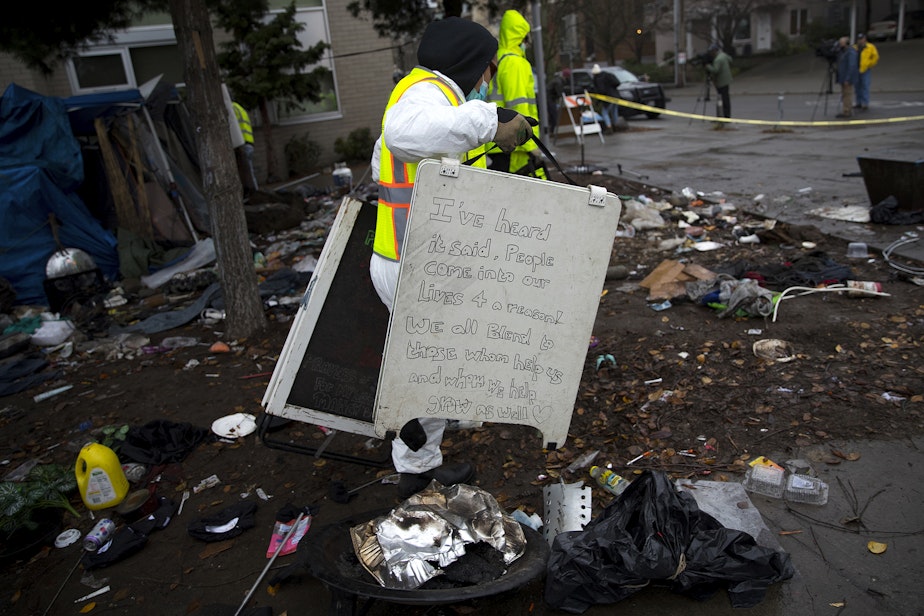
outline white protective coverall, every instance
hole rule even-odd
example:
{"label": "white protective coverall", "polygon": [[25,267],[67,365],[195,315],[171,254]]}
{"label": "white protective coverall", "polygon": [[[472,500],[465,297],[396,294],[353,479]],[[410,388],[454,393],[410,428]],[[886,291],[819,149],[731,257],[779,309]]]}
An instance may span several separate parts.
{"label": "white protective coverall", "polygon": [[[467,152],[493,140],[498,126],[497,105],[475,100],[454,107],[437,85],[425,82],[412,85],[399,100],[385,114],[382,136],[376,142],[371,162],[373,181],[379,181],[380,140],[384,139],[394,156],[405,162],[418,162],[426,158],[449,157],[462,160]],[[442,462],[441,443],[446,423],[445,419],[420,417],[419,421],[427,435],[427,442],[419,450],[413,451],[397,437],[392,443],[392,458],[396,472],[419,474],[440,466]],[[372,281],[379,296],[388,309],[392,310],[400,264],[373,253],[370,268]],[[433,70],[445,79],[464,100],[466,96],[452,80]]]}

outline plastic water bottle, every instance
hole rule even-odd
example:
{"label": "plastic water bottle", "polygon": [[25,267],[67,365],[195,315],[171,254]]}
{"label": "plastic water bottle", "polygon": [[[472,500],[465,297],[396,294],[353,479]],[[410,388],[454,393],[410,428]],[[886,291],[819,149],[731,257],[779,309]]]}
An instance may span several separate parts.
{"label": "plastic water bottle", "polygon": [[617,496],[625,490],[629,482],[625,479],[611,470],[597,466],[592,466],[589,472],[591,476],[596,480],[599,485],[608,491]]}

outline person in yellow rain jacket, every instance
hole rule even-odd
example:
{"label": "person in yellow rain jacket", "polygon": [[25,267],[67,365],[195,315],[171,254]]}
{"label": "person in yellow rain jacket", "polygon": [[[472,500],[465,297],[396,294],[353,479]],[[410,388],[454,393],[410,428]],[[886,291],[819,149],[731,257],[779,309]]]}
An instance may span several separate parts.
{"label": "person in yellow rain jacket", "polygon": [[[537,124],[533,129],[534,136],[539,137],[539,129],[538,125],[539,113],[537,105],[535,80],[531,64],[526,57],[525,51],[529,42],[530,24],[517,10],[507,10],[502,17],[499,33],[498,66],[497,72],[488,89],[488,101],[496,103],[500,107],[510,109],[535,120]],[[497,170],[547,179],[540,150],[535,142],[531,140],[517,147],[510,155],[489,153],[491,160],[490,168]]]}
{"label": "person in yellow rain jacket", "polygon": [[[487,86],[495,69],[497,41],[483,26],[455,16],[432,22],[426,29],[417,50],[418,65],[396,84],[388,100],[382,120],[382,132],[375,144],[371,165],[373,180],[379,184],[376,227],[369,269],[373,285],[382,302],[391,311],[396,290],[400,261],[418,163],[425,158],[452,157],[465,162],[484,152],[484,146],[492,142],[506,153],[528,140],[532,133],[525,117],[485,101]],[[392,462],[399,473],[398,494],[402,500],[423,489],[434,479],[445,485],[465,483],[473,476],[474,467],[468,462],[444,464],[440,447],[447,420],[425,416],[421,408],[421,418],[408,422],[392,442]],[[472,163],[484,167],[482,156]]]}
{"label": "person in yellow rain jacket", "polygon": [[855,107],[864,110],[868,109],[870,92],[871,78],[871,70],[878,63],[879,57],[877,48],[871,43],[867,39],[865,34],[861,33],[857,37],[857,43],[853,46],[857,49],[859,56],[859,79],[855,88],[855,94],[856,100]]}

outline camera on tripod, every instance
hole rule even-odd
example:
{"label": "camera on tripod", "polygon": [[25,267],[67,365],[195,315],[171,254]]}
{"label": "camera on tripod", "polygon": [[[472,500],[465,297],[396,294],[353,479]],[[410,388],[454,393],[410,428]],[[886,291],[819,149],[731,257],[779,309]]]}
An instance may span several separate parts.
{"label": "camera on tripod", "polygon": [[818,44],[815,50],[816,56],[824,58],[830,63],[836,62],[839,54],[839,44],[837,40],[830,39],[832,40],[825,40]]}
{"label": "camera on tripod", "polygon": [[691,58],[690,64],[694,66],[702,66],[708,64],[712,62],[712,56],[707,52],[703,52],[696,55]]}

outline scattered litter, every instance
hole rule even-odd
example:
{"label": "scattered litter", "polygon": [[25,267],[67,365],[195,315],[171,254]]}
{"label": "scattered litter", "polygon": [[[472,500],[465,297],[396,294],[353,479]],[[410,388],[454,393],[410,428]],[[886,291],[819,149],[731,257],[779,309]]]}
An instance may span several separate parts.
{"label": "scattered litter", "polygon": [[535,512],[528,516],[520,509],[516,509],[511,515],[517,522],[534,530],[538,531],[543,525],[542,519]]}
{"label": "scattered litter", "polygon": [[846,257],[853,259],[864,259],[869,258],[869,252],[867,244],[863,242],[849,242],[847,248]]}
{"label": "scattered litter", "polygon": [[255,491],[257,495],[261,500],[266,501],[267,501],[272,498],[272,496],[267,494],[263,489],[258,487]]}
{"label": "scattered litter", "polygon": [[792,502],[809,504],[821,506],[827,504],[829,488],[827,484],[816,477],[792,472],[770,460],[761,456],[752,461],[742,483],[747,491]]}
{"label": "scattered litter", "polygon": [[871,553],[876,554],[881,554],[885,552],[887,548],[887,544],[874,541],[870,540],[867,544],[867,548]]}
{"label": "scattered litter", "polygon": [[712,241],[701,241],[693,244],[692,248],[699,252],[703,252],[715,250],[725,247],[723,243]]}
{"label": "scattered litter", "polygon": [[213,353],[227,353],[231,352],[230,346],[224,342],[220,341],[217,341],[210,346],[209,351]]}
{"label": "scattered litter", "polygon": [[33,396],[33,400],[37,403],[50,398],[56,396],[73,388],[73,385],[67,385]]}
{"label": "scattered litter", "polygon": [[106,593],[110,591],[110,586],[106,585],[98,590],[83,596],[75,600],[74,603],[79,603],[101,595]]}
{"label": "scattered litter", "polygon": [[606,364],[607,365],[616,366],[616,362],[614,356],[610,354],[600,354],[596,359],[596,370],[599,371],[602,365]]}
{"label": "scattered litter", "polygon": [[599,450],[586,452],[574,460],[565,470],[569,472],[573,473],[588,466],[599,454]]}
{"label": "scattered litter", "polygon": [[[193,489],[193,493],[197,494],[204,490],[218,485],[220,481],[217,475],[214,474],[204,479],[197,485]],[[184,500],[185,503],[185,497]]]}
{"label": "scattered litter", "polygon": [[752,346],[754,355],[762,359],[784,363],[796,359],[795,351],[790,343],[786,341],[777,339],[764,339],[754,342],[753,347]]}
{"label": "scattered litter", "polygon": [[653,310],[659,312],[664,311],[672,307],[672,303],[668,299],[658,303],[648,305]]}
{"label": "scattered litter", "polygon": [[808,213],[824,218],[851,222],[866,223],[870,222],[869,206],[846,206],[842,207],[832,206],[826,206],[810,210]]}
{"label": "scattered litter", "polygon": [[185,502],[189,499],[190,495],[190,490],[184,490],[177,512],[178,517],[182,512]]}
{"label": "scattered litter", "polygon": [[183,370],[189,370],[196,367],[200,364],[199,360],[195,359],[191,359],[184,365]]}
{"label": "scattered litter", "polygon": [[244,413],[235,413],[215,420],[212,424],[211,429],[213,433],[222,438],[233,439],[246,436],[254,432],[256,428],[255,415]]}

